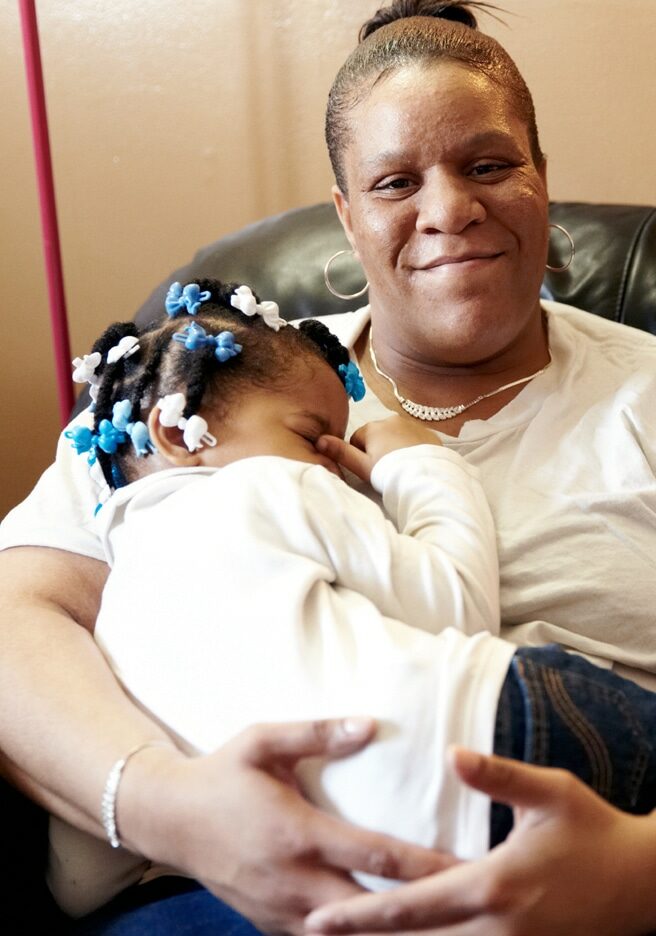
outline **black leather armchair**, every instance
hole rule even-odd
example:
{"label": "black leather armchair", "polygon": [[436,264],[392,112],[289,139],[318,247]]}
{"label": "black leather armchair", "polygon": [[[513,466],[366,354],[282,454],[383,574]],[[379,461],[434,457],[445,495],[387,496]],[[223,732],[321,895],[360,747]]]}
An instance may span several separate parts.
{"label": "black leather armchair", "polygon": [[[163,315],[165,292],[172,281],[190,282],[203,276],[250,284],[263,298],[277,300],[286,319],[329,314],[355,308],[358,303],[340,300],[328,293],[323,280],[324,263],[333,253],[348,246],[332,206],[324,204],[294,210],[259,222],[201,249],[190,264],[172,273],[151,295],[136,315],[140,325]],[[554,298],[608,318],[656,334],[656,208],[635,206],[557,203],[551,205],[551,220],[568,228],[576,244],[576,257],[565,273],[547,274],[545,285]],[[47,900],[43,882],[45,828],[44,815],[0,781],[0,813],[5,839],[6,870],[0,877],[3,891],[1,919],[9,927],[2,930],[9,933],[59,932],[57,918]],[[362,270],[355,262],[344,266],[341,280],[336,269],[333,281],[347,294],[362,287]],[[570,249],[564,237],[555,235],[551,265],[562,265]],[[79,406],[89,402],[82,396]]]}

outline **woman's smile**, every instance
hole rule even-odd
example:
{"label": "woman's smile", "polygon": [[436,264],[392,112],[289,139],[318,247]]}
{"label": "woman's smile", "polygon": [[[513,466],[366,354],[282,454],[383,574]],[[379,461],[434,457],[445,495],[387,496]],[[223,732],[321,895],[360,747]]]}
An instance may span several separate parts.
{"label": "woman's smile", "polygon": [[470,273],[476,270],[487,270],[497,260],[503,256],[503,252],[478,252],[473,251],[460,254],[448,254],[442,255],[425,262],[409,266],[416,272],[450,274]]}

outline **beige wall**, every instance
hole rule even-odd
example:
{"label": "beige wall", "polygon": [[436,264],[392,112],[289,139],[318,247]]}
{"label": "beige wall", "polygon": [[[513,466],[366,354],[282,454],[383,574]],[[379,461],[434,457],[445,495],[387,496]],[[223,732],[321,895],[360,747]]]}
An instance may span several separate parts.
{"label": "beige wall", "polygon": [[[359,23],[379,5],[373,0],[159,0],[42,0],[38,3],[73,351],[82,354],[109,320],[130,316],[151,287],[200,245],[264,215],[327,198],[331,179],[322,139],[323,105],[334,71],[353,44]],[[556,199],[656,203],[656,82],[652,62],[656,20],[655,0],[501,0],[508,12],[505,26],[484,17],[483,23],[514,55],[535,95],[543,145],[550,158],[551,194]],[[47,307],[17,5],[9,0],[0,5],[0,87],[2,91],[2,318],[0,516],[27,492],[51,458],[58,431]]]}

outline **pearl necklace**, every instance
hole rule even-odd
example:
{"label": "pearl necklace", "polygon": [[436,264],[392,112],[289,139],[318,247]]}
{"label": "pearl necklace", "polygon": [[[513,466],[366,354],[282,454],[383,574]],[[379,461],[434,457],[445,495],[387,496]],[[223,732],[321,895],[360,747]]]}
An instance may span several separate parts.
{"label": "pearl necklace", "polygon": [[390,383],[395,397],[405,412],[416,418],[426,421],[443,421],[451,419],[472,407],[481,401],[511,388],[528,382],[543,373],[551,363],[551,355],[548,363],[538,371],[528,376],[506,384],[492,391],[482,394],[469,402],[446,407],[433,407],[420,404],[403,397],[399,392],[396,383],[393,378],[383,372],[379,367],[373,347],[372,338],[372,329],[370,328],[368,348],[372,363],[376,372]]}

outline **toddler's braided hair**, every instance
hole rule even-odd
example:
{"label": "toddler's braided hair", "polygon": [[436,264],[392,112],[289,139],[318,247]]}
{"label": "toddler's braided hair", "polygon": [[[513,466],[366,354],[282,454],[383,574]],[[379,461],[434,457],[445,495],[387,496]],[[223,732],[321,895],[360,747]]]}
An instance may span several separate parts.
{"label": "toddler's braided hair", "polygon": [[[210,298],[203,302],[195,315],[182,314],[152,323],[140,331],[133,322],[111,324],[94,344],[92,352],[100,352],[102,359],[96,371],[99,382],[94,415],[94,432],[98,432],[102,420],[111,420],[115,402],[127,399],[131,405],[131,420],[146,422],[150,411],[161,397],[176,392],[183,392],[187,403],[182,415],[187,419],[198,412],[205,401],[218,409],[220,419],[235,395],[250,388],[282,387],[296,382],[299,362],[314,359],[324,360],[339,376],[338,366],[349,364],[349,352],[325,325],[315,320],[304,320],[299,326],[282,328],[277,332],[267,326],[260,316],[247,316],[232,306],[230,299],[240,284],[225,284],[216,280],[203,279],[196,281],[200,291],[210,292]],[[189,351],[172,337],[192,321],[214,335],[227,329],[244,348],[240,354],[222,363],[217,363],[213,348],[208,346]],[[114,455],[97,449],[97,458],[106,481],[112,490],[137,478],[136,457],[130,444],[122,444]],[[126,336],[138,337],[139,349],[109,365],[106,360],[108,351]]]}

